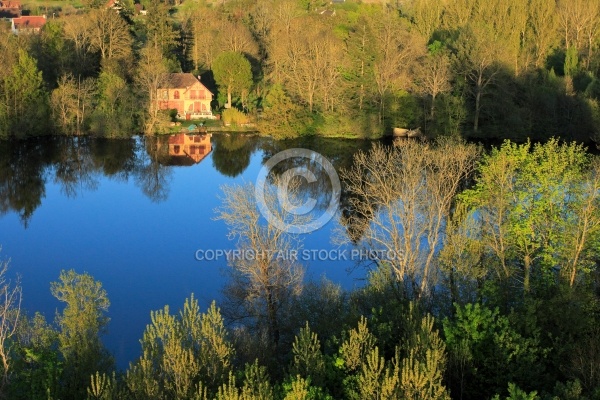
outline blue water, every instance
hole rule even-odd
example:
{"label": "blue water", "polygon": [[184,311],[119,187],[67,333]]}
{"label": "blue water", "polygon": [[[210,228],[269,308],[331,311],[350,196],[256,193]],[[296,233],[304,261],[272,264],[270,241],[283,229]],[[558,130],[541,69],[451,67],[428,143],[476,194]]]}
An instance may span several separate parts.
{"label": "blue water", "polygon": [[[72,180],[57,177],[65,164],[65,145],[61,142],[43,140],[39,143],[5,143],[0,155],[0,201],[4,204],[0,216],[0,259],[10,259],[10,276],[20,275],[23,289],[23,305],[29,313],[40,310],[50,322],[63,307],[50,293],[50,282],[57,280],[61,269],[74,269],[78,272],[88,272],[103,284],[111,301],[109,332],[103,339],[122,369],[139,355],[141,338],[151,311],[169,305],[173,311],[181,307],[185,298],[194,293],[204,307],[219,296],[225,280],[221,270],[227,268],[226,261],[196,261],[195,256],[197,249],[233,249],[236,243],[227,239],[227,228],[223,221],[214,220],[221,185],[254,182],[263,163],[275,152],[287,147],[298,147],[300,143],[274,143],[265,139],[247,139],[252,142],[243,151],[221,152],[219,166],[242,162],[227,176],[217,170],[213,157],[219,145],[213,136],[213,151],[199,163],[188,166],[173,166],[153,161],[142,139],[112,143],[107,151],[99,150],[101,143],[90,139],[76,143],[77,162],[69,168]],[[323,275],[347,288],[360,284],[361,272],[347,273],[353,261],[331,261],[314,259],[303,263],[307,269],[307,279],[320,279]],[[322,228],[303,237],[304,248],[309,250],[332,249],[331,236],[338,223],[335,218]],[[328,141],[326,154],[337,167],[351,160],[351,152],[368,145],[362,142],[346,142],[338,148],[338,143]],[[116,167],[111,166],[110,154],[122,148],[125,154]],[[307,147],[324,148],[321,142],[310,142]],[[142,182],[160,182],[158,189]],[[15,194],[21,186],[26,196]],[[154,167],[159,174],[147,172]],[[244,157],[250,158],[244,169]],[[38,191],[31,190],[32,181]],[[52,147],[52,151],[38,149]],[[21,147],[36,149],[24,151]],[[36,177],[42,180],[36,185]]]}

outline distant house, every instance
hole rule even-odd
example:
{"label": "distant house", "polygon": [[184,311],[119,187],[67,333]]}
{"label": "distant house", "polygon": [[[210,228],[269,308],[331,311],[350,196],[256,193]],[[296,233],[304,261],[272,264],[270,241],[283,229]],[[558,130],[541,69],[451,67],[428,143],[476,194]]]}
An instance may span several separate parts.
{"label": "distant house", "polygon": [[168,140],[168,148],[171,159],[170,165],[190,165],[198,163],[208,155],[212,151],[211,138],[211,134],[197,135],[189,135],[184,133],[180,133],[175,135],[170,136]]}
{"label": "distant house", "polygon": [[108,9],[114,9],[119,13],[122,8],[120,4],[119,0],[108,0],[105,4],[105,6],[104,7]]}
{"label": "distant house", "polygon": [[147,11],[145,10],[143,5],[139,3],[135,3],[134,6],[135,13],[136,15],[140,14],[142,15],[146,15],[146,13],[142,14],[143,11]]}
{"label": "distant house", "polygon": [[11,31],[17,35],[23,33],[35,33],[39,32],[46,22],[46,16],[24,16],[20,17],[11,19]]}
{"label": "distant house", "polygon": [[22,14],[22,7],[20,1],[16,0],[11,0],[7,1],[0,1],[0,18],[19,18]]}
{"label": "distant house", "polygon": [[213,98],[213,94],[191,73],[171,73],[164,76],[163,83],[158,89],[157,98],[158,105],[160,110],[177,109],[179,116],[187,119],[210,118],[215,118],[212,113],[211,108],[211,102]]}

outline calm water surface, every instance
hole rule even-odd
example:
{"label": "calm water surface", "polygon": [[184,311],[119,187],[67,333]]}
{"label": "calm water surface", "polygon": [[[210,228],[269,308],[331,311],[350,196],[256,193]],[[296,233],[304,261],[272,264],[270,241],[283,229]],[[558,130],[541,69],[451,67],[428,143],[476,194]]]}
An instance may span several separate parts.
{"label": "calm water surface", "polygon": [[[62,305],[50,295],[50,282],[57,280],[61,269],[71,269],[89,273],[102,282],[111,302],[109,332],[104,341],[116,357],[119,367],[124,368],[139,355],[139,340],[149,319],[149,313],[168,304],[174,312],[181,307],[185,298],[193,292],[205,308],[212,299],[218,299],[225,279],[221,273],[227,261],[196,261],[195,256],[197,249],[234,249],[235,243],[226,238],[227,230],[223,222],[214,220],[214,209],[219,205],[220,185],[254,182],[263,163],[279,151],[294,147],[311,148],[327,157],[337,169],[349,166],[355,150],[370,148],[369,142],[319,139],[282,142],[240,136],[212,135],[212,151],[192,157],[169,155],[168,138],[155,139],[107,140],[84,138],[46,138],[16,142],[0,142],[0,259],[11,259],[10,273],[22,276],[23,304],[28,312],[41,311],[50,322]],[[318,279],[323,275],[347,288],[360,284],[361,271],[347,273],[352,261],[311,261],[305,263],[308,278]],[[304,237],[304,249],[332,249],[331,234],[339,222],[336,217],[323,228]],[[309,190],[318,196],[324,192],[321,181]]]}

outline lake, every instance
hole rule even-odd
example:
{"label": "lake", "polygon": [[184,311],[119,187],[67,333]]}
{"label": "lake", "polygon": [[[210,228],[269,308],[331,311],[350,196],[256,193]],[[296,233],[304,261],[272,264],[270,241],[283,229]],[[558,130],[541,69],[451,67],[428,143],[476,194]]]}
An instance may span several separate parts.
{"label": "lake", "polygon": [[[190,145],[185,138],[151,138],[137,137],[126,140],[50,137],[0,143],[0,259],[10,259],[10,276],[20,275],[23,288],[23,305],[30,314],[40,310],[50,322],[63,306],[50,293],[50,282],[57,280],[61,269],[74,269],[78,272],[87,272],[102,283],[111,301],[109,331],[103,340],[115,356],[119,368],[124,368],[139,355],[141,338],[151,311],[169,305],[173,313],[182,306],[184,299],[193,292],[205,309],[213,299],[218,299],[225,279],[222,273],[228,262],[223,257],[198,257],[198,251],[235,249],[235,242],[227,239],[227,228],[223,221],[215,220],[215,208],[220,206],[221,185],[254,183],[263,165],[274,155],[286,149],[303,148],[317,151],[330,161],[336,170],[351,166],[353,154],[358,150],[370,148],[371,142],[314,138],[290,141],[279,141],[233,134],[216,134],[211,137],[197,138],[197,145]],[[339,225],[339,211],[330,222],[312,233],[303,235],[303,248],[314,255],[304,262],[307,279],[320,279],[323,275],[349,289],[361,284],[362,270],[349,271],[354,265],[353,261],[324,256],[316,251],[339,249],[330,243],[332,233]],[[318,181],[306,184],[306,197],[316,197],[319,203],[324,192],[322,176],[317,173]]]}

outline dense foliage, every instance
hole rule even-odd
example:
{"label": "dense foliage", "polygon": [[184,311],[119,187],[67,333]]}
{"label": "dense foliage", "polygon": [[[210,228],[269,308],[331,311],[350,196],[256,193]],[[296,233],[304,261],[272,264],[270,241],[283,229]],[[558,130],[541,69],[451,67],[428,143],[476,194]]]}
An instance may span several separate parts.
{"label": "dense foliage", "polygon": [[[20,313],[20,287],[5,280],[6,265],[0,271],[0,391],[10,399],[456,399],[600,399],[599,280],[596,255],[600,241],[600,163],[580,146],[551,140],[545,144],[514,144],[509,141],[483,155],[477,146],[445,139],[429,144],[407,141],[395,147],[376,146],[357,153],[342,174],[346,196],[339,240],[346,240],[365,250],[393,249],[402,258],[370,258],[367,284],[348,292],[330,281],[307,282],[302,279],[304,267],[298,262],[277,258],[277,254],[231,261],[229,280],[220,299],[203,312],[192,294],[177,312],[167,307],[152,312],[141,342],[140,356],[123,372],[117,371],[100,338],[107,325],[108,294],[91,276],[65,270],[51,286],[52,294],[66,305],[51,324],[41,315],[28,316]],[[239,250],[301,250],[299,238],[262,221],[255,202],[253,185],[226,186],[216,217],[226,222]],[[276,201],[276,193],[267,192],[265,202]]]}
{"label": "dense foliage", "polygon": [[74,13],[71,7],[56,5],[54,12],[39,34],[14,36],[7,33],[0,38],[0,137],[57,133],[76,135],[87,133],[108,137],[128,136],[137,132],[160,133],[168,119],[155,104],[161,75],[166,72],[193,72],[216,94],[212,110],[217,113],[230,105],[249,115],[261,132],[281,138],[312,134],[353,137],[374,137],[390,133],[393,127],[421,128],[430,136],[463,134],[484,139],[544,140],[554,136],[582,142],[597,141],[600,124],[598,71],[600,67],[600,2],[596,0],[464,0],[456,1],[430,0],[343,2],[292,0],[245,0],[211,1],[143,0],[139,3],[119,1],[119,13],[96,0]]}

